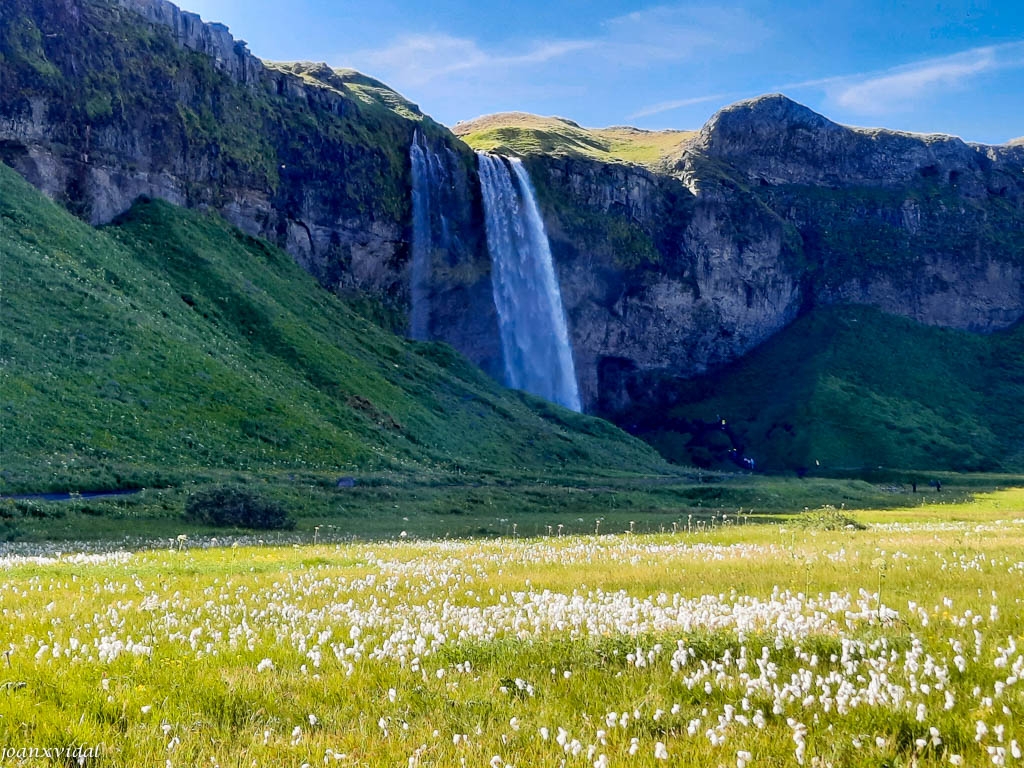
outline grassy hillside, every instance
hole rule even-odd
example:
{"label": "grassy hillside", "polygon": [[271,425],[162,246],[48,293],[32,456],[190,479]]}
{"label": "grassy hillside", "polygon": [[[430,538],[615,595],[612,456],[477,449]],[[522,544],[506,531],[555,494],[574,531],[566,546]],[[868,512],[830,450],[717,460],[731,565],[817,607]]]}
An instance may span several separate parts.
{"label": "grassy hillside", "polygon": [[1024,330],[1022,326],[989,336],[929,327],[863,307],[821,308],[801,319],[743,359],[714,374],[689,381],[661,383],[661,409],[637,416],[645,437],[674,460],[727,466],[731,447],[756,460],[759,469],[804,469],[824,473],[880,468],[1019,470],[1024,464],[1024,423],[1019,408],[1024,399]]}
{"label": "grassy hillside", "polygon": [[693,131],[648,131],[630,127],[584,128],[567,119],[555,117],[542,117],[522,112],[511,112],[486,116],[457,124],[452,130],[474,149],[488,151],[506,150],[522,156],[541,155],[584,157],[609,162],[622,162],[655,167],[697,134]]}
{"label": "grassy hillside", "polygon": [[280,474],[302,470],[348,474],[379,471],[428,473],[469,472],[613,472],[619,468],[657,471],[662,462],[649,448],[601,420],[570,413],[527,396],[505,391],[445,345],[404,342],[364,319],[322,289],[284,253],[229,227],[219,219],[154,201],[141,201],[111,227],[95,231],[40,195],[12,171],[0,165],[0,310],[2,314],[0,402],[1,491],[9,492],[176,483],[200,468]]}
{"label": "grassy hillside", "polygon": [[446,130],[423,114],[418,106],[381,81],[350,68],[333,68],[324,63],[302,62],[267,62],[263,64],[269,69],[297,76],[305,83],[331,92],[342,98],[357,102],[360,121],[367,122],[372,116],[381,122],[398,118],[415,122],[428,134],[443,135]]}

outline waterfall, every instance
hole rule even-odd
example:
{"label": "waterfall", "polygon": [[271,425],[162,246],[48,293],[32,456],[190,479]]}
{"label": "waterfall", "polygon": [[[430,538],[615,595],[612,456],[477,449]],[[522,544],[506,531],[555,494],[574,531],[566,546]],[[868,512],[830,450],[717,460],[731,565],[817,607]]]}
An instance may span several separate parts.
{"label": "waterfall", "polygon": [[481,184],[485,210],[487,243],[492,262],[492,288],[498,315],[507,386],[524,390],[577,411],[582,410],[566,321],[549,245],[528,173],[518,159],[478,153]]}
{"label": "waterfall", "polygon": [[410,336],[417,340],[425,340],[429,337],[430,299],[429,292],[432,252],[431,199],[432,176],[430,155],[422,135],[417,128],[409,151],[411,167],[413,225],[410,285],[411,300],[410,323]]}

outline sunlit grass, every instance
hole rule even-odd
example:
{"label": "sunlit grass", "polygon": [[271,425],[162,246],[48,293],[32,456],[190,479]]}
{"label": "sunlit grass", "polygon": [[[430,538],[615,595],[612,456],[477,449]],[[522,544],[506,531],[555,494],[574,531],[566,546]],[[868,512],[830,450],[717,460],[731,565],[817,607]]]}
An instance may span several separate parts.
{"label": "sunlit grass", "polygon": [[452,130],[475,149],[485,151],[511,151],[523,156],[541,154],[559,156],[582,157],[609,162],[621,162],[656,167],[696,136],[696,132],[675,130],[649,131],[626,127],[584,128],[564,118],[539,116],[525,113],[512,112],[486,116],[456,125]]}
{"label": "sunlit grass", "polygon": [[484,540],[213,547],[196,540],[168,541],[163,548],[113,555],[55,556],[56,545],[37,544],[37,559],[2,558],[0,649],[11,650],[1,676],[0,738],[10,745],[103,744],[103,765],[462,765],[661,765],[731,765],[925,765],[1013,763],[1023,735],[1019,724],[1024,620],[1020,586],[1024,567],[1024,489],[981,495],[971,503],[922,505],[909,512],[843,511],[870,528],[822,530],[730,520],[653,534],[511,536]]}

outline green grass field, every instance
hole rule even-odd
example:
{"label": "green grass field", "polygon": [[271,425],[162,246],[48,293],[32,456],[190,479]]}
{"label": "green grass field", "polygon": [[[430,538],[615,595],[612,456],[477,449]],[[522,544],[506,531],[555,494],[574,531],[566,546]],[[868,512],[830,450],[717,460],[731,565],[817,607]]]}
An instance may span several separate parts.
{"label": "green grass field", "polygon": [[478,766],[861,766],[1016,765],[1020,761],[1024,622],[1020,585],[1024,570],[1024,490],[1005,490],[958,503],[937,503],[884,512],[848,508],[832,515],[841,525],[830,531],[820,515],[791,514],[765,526],[735,516],[655,534],[505,536],[494,540],[388,542],[278,546],[170,539],[159,548],[88,555],[56,555],[57,545],[20,546],[1,557],[0,748],[97,748],[85,765],[252,766],[353,765]]}

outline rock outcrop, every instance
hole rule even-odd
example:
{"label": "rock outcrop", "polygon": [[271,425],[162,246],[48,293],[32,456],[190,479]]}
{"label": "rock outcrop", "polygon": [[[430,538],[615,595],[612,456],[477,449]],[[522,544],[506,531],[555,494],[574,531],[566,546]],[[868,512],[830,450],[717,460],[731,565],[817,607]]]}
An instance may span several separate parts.
{"label": "rock outcrop", "polygon": [[400,331],[409,304],[410,180],[408,149],[417,128],[446,167],[446,219],[454,232],[446,263],[438,265],[432,326],[435,337],[453,342],[493,372],[500,365],[477,180],[473,153],[445,129],[422,114],[419,108],[371,77],[321,64],[264,64],[222,25],[210,24],[164,0],[5,0],[0,11],[0,158],[43,191],[94,225],[109,222],[140,196],[158,197],[180,205],[215,210],[247,233],[264,237],[285,248],[330,291],[367,293],[387,306]]}
{"label": "rock outcrop", "polygon": [[587,407],[615,418],[628,411],[653,374],[687,378],[739,358],[813,306],[862,303],[927,324],[987,333],[1010,326],[1024,317],[1024,147],[973,145],[949,136],[922,136],[841,126],[778,94],[737,104],[720,111],[672,160],[655,170],[570,156],[533,156],[530,166],[542,194],[574,342],[578,371]]}
{"label": "rock outcrop", "polygon": [[205,23],[198,14],[185,11],[167,0],[116,0],[121,6],[138,14],[150,22],[170,29],[176,41],[180,46],[203,54],[210,58],[217,69],[228,74],[230,78],[236,82],[248,85],[258,85],[264,70],[263,62],[251,54],[245,42],[234,39],[228,27],[219,23]]}

